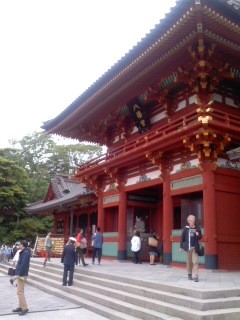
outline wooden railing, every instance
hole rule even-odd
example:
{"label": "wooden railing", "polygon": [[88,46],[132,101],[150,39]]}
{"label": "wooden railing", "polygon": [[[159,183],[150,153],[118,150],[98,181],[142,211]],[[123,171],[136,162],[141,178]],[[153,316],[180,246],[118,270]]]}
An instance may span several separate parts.
{"label": "wooden railing", "polygon": [[[129,154],[140,149],[147,144],[149,146],[154,142],[160,143],[166,139],[170,139],[171,137],[175,137],[192,128],[194,131],[194,127],[201,126],[201,122],[198,121],[198,114],[195,109],[183,116],[176,119],[166,123],[166,120],[163,120],[165,123],[159,128],[143,135],[138,136],[137,138],[126,143],[97,158],[91,160],[81,165],[78,169],[78,174],[85,170],[92,168],[103,163],[107,162],[112,159],[116,159],[117,157]],[[209,122],[210,126],[213,124],[221,129],[226,131],[230,130],[234,131],[239,130],[240,132],[240,117],[233,115],[229,113],[223,112],[217,109],[213,109],[212,114],[211,112],[212,120]]]}

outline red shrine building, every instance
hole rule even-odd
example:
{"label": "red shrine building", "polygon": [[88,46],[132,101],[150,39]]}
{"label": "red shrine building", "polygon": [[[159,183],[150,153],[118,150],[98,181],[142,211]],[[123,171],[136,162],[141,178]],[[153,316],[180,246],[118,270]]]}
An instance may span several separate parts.
{"label": "red shrine building", "polygon": [[[102,228],[104,236],[103,255],[123,260],[131,256],[130,241],[136,220],[141,220],[143,229],[141,235],[143,239],[148,236],[150,229],[155,228],[163,243],[163,256],[164,264],[177,264],[185,262],[185,255],[179,252],[179,242],[181,231],[189,214],[195,215],[198,225],[202,227],[205,256],[200,258],[200,262],[208,269],[222,269],[231,270],[240,268],[240,166],[239,157],[233,160],[229,155],[240,146],[240,6],[239,1],[212,0],[179,0],[162,21],[141,41],[67,108],[55,118],[45,123],[42,128],[48,133],[107,146],[107,154],[80,166],[74,179],[80,183],[84,183],[96,197],[96,224]],[[77,205],[67,212],[69,221],[74,221],[79,213]],[[69,233],[69,224],[65,218],[64,232]],[[55,217],[57,226],[58,215],[63,219],[62,215],[57,213]]]}

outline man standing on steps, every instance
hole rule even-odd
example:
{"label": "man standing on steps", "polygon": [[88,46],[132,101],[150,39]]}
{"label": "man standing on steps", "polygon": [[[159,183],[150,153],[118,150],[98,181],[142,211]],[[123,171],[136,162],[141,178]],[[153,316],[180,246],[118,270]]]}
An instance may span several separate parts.
{"label": "man standing on steps", "polygon": [[187,219],[188,225],[185,226],[182,231],[180,243],[180,252],[185,251],[186,253],[187,269],[188,275],[188,279],[197,282],[199,281],[198,274],[198,255],[196,251],[195,252],[195,247],[198,241],[202,238],[201,229],[195,225],[195,220],[196,220],[194,215],[189,215]]}
{"label": "man standing on steps", "polygon": [[52,242],[51,236],[51,233],[50,231],[45,239],[45,245],[46,255],[43,265],[45,268],[47,260],[50,261],[51,256]]}
{"label": "man standing on steps", "polygon": [[25,239],[20,242],[19,249],[21,250],[19,254],[19,259],[16,267],[17,285],[17,293],[19,301],[19,307],[15,309],[13,309],[13,312],[17,312],[20,316],[24,315],[28,312],[28,308],[24,293],[25,284],[27,279],[28,274],[30,265],[30,261],[31,253],[29,248],[28,247],[28,243]]}
{"label": "man standing on steps", "polygon": [[[73,281],[74,267],[77,261],[77,257],[75,248],[75,244],[76,240],[74,237],[70,237],[69,240],[69,241],[65,246],[62,253],[61,259],[61,263],[65,264],[64,265],[63,281],[62,285],[65,286],[67,285],[70,286],[73,284]],[[67,280],[68,273],[69,271],[69,277],[67,282]]]}
{"label": "man standing on steps", "polygon": [[93,251],[92,264],[94,264],[96,256],[97,254],[98,260],[98,265],[100,265],[102,253],[103,240],[103,236],[100,231],[101,231],[101,228],[99,227],[97,227],[96,231],[92,238],[93,244]]}

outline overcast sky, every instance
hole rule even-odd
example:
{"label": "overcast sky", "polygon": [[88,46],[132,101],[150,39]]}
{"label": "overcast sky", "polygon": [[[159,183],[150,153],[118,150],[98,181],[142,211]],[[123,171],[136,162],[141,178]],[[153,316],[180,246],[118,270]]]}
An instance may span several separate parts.
{"label": "overcast sky", "polygon": [[1,41],[0,58],[0,118],[0,148],[8,146],[8,139],[14,139],[18,140],[28,134],[41,131],[41,125],[46,121],[55,117],[73,102],[84,91],[145,36],[165,15],[171,6],[175,5],[175,0],[25,0],[6,0],[0,2],[0,37]]}

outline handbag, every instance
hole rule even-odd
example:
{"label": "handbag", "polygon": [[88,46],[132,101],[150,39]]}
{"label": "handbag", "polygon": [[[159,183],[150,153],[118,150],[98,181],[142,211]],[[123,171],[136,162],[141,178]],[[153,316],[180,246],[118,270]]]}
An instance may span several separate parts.
{"label": "handbag", "polygon": [[205,252],[205,248],[204,247],[201,243],[197,242],[195,250],[199,257],[200,256],[204,256]]}
{"label": "handbag", "polygon": [[150,237],[149,236],[148,241],[149,246],[156,247],[158,246],[158,240],[153,237]]}
{"label": "handbag", "polygon": [[15,271],[17,270],[11,267],[9,267],[8,271],[8,275],[13,276],[15,275]]}

